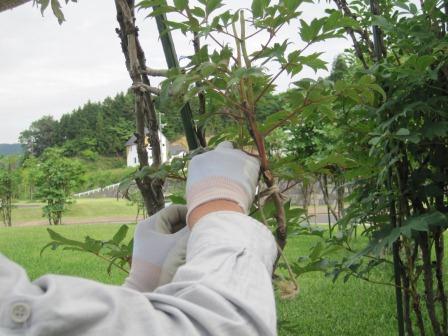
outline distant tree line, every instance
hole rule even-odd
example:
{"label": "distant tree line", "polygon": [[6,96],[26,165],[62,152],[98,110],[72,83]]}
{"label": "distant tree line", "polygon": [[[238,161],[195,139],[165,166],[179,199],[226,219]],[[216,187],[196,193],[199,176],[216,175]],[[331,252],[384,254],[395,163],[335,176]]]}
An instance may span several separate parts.
{"label": "distant tree line", "polygon": [[27,153],[36,156],[41,156],[47,147],[60,147],[66,156],[83,156],[92,158],[96,155],[115,156],[122,156],[124,152],[124,144],[131,135],[133,128],[133,96],[121,93],[112,98],[107,98],[102,102],[95,103],[89,102],[70,113],[63,115],[59,121],[50,116],[45,116],[33,122],[28,129],[20,133],[19,142],[24,146]]}
{"label": "distant tree line", "polygon": [[[42,117],[31,124],[29,128],[21,132],[19,142],[23,145],[27,155],[41,156],[47,148],[56,147],[60,148],[64,156],[79,156],[86,159],[94,160],[98,155],[105,156],[125,156],[124,144],[134,132],[134,100],[133,95],[126,93],[120,93],[112,98],[108,97],[103,102],[88,102],[70,113],[64,114],[59,121],[48,115]],[[159,111],[159,116],[163,132],[171,142],[184,134],[179,111]],[[278,110],[281,105],[281,95],[271,95],[265,98],[260,108],[259,118],[263,119]],[[218,114],[206,120],[198,121],[207,124],[208,136],[218,134],[224,129],[226,124],[224,118]]]}

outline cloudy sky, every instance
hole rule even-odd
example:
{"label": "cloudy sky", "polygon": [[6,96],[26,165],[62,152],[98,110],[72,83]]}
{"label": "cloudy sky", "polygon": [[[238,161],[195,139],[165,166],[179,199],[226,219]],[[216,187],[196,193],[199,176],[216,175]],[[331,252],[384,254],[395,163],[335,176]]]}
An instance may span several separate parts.
{"label": "cloudy sky", "polygon": [[[80,0],[63,7],[66,20],[61,26],[48,9],[43,18],[38,9],[29,3],[13,10],[0,13],[0,143],[15,143],[21,131],[25,129],[35,120],[45,115],[53,115],[56,119],[89,101],[100,101],[107,97],[126,90],[130,84],[118,38],[115,32],[116,24],[114,2],[110,0]],[[144,13],[140,13],[138,17],[141,39],[149,65],[154,68],[166,67],[161,46],[158,40],[155,23],[148,19],[144,20]],[[331,64],[334,57],[350,44],[344,40],[335,40],[316,46],[313,51],[325,52],[324,58]],[[174,34],[174,40],[179,56],[190,54],[192,49],[191,41],[179,34]],[[301,46],[297,33],[298,22],[294,23],[279,34],[279,39],[289,38],[293,42],[293,46]],[[306,20],[322,15],[325,4],[307,6],[302,17]],[[278,83],[278,90],[286,89],[291,80],[281,76]],[[227,3],[250,7],[250,0],[228,0]],[[263,40],[263,36],[257,36],[250,44],[254,48]],[[316,77],[312,71],[307,70],[300,74],[301,77]]]}

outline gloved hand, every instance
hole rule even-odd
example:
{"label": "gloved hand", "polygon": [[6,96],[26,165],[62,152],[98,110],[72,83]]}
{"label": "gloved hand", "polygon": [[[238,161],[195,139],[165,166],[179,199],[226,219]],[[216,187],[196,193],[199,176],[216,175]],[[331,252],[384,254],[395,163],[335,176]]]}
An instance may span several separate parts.
{"label": "gloved hand", "polygon": [[190,230],[186,225],[186,219],[187,207],[182,205],[171,205],[138,224],[135,231],[131,271],[125,281],[124,286],[143,292],[147,292],[152,291],[159,286],[170,282],[178,267],[185,263],[185,252]]}
{"label": "gloved hand", "polygon": [[249,210],[254,197],[259,173],[260,165],[259,161],[240,150],[234,149],[230,142],[226,141],[221,143],[213,150],[200,155],[195,156],[190,162],[188,170],[188,176],[186,190],[187,206],[188,208],[187,221],[189,221],[189,217],[196,208],[208,202],[218,200],[224,200],[234,202],[240,207],[243,212],[247,214]]}

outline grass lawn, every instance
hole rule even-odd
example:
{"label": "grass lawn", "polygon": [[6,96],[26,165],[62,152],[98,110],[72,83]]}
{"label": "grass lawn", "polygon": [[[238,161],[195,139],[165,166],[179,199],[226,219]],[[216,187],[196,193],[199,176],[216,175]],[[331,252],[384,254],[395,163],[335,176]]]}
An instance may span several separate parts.
{"label": "grass lawn", "polygon": [[[76,199],[74,204],[70,205],[67,212],[63,215],[63,220],[69,220],[100,217],[122,217],[126,216],[130,218],[135,218],[137,210],[136,206],[130,206],[128,201],[123,199],[109,198],[87,199]],[[12,213],[13,226],[19,224],[42,221],[44,222],[47,220],[42,215],[42,203],[17,202],[18,207],[13,208]],[[21,205],[28,206],[28,207],[21,207]],[[33,207],[29,207],[31,205],[36,205]]]}
{"label": "grass lawn", "polygon": [[[343,283],[342,279],[334,284],[318,272],[302,276],[299,280],[300,288],[300,294],[293,300],[278,300],[277,304],[278,316],[280,327],[279,332],[280,336],[293,335],[307,335],[358,336],[362,335],[377,336],[396,335],[394,304],[394,292],[392,287],[370,284],[360,280],[350,279],[347,283]],[[34,279],[46,273],[74,275],[92,279],[111,284],[121,284],[126,275],[117,270],[112,271],[112,276],[108,276],[106,272],[106,263],[91,255],[59,250],[55,251],[47,250],[41,258],[39,254],[40,250],[49,240],[45,227],[13,227],[11,228],[0,228],[0,252],[24,266],[30,277]],[[71,238],[81,239],[86,235],[101,239],[110,238],[120,225],[110,224],[99,224],[97,225],[71,225],[56,227],[56,231]],[[300,237],[290,241],[286,252],[290,260],[295,256],[306,254],[313,243],[312,239],[308,237]],[[133,232],[134,225],[130,226]]]}

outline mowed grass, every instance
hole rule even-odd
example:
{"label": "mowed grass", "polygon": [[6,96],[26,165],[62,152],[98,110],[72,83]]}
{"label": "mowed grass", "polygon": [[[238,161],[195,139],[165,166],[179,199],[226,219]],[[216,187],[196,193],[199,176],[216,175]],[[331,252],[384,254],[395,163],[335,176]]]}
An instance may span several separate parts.
{"label": "mowed grass", "polygon": [[[63,221],[69,219],[80,218],[111,217],[136,216],[137,211],[137,207],[134,205],[131,206],[128,200],[111,198],[98,198],[96,199],[76,199],[74,204],[69,205],[67,212],[63,215]],[[42,210],[43,203],[18,202],[17,205],[37,205],[37,207],[14,207],[12,211],[12,217],[13,225],[16,223],[22,223],[45,220]]]}
{"label": "mowed grass", "polygon": [[[394,296],[394,291],[392,287],[370,284],[364,281],[351,278],[346,284],[341,279],[334,283],[320,273],[310,273],[299,278],[300,294],[293,300],[277,300],[277,306],[279,325],[279,335],[308,335],[357,336],[361,335],[378,336],[396,335]],[[106,283],[118,285],[122,283],[126,275],[115,268],[110,277],[106,272],[107,263],[92,255],[75,252],[58,250],[54,251],[49,249],[40,257],[40,250],[50,240],[45,227],[14,227],[10,228],[0,228],[0,252],[23,266],[27,271],[32,280],[47,273],[73,275],[84,277]],[[82,239],[87,235],[100,239],[110,238],[120,225],[108,224],[96,225],[72,225],[53,227],[57,232],[74,239]],[[300,237],[290,241],[286,253],[291,260],[300,255],[306,255],[314,242],[311,237]],[[135,225],[130,225],[129,239],[132,235]],[[385,280],[389,279],[389,275],[385,275]]]}

